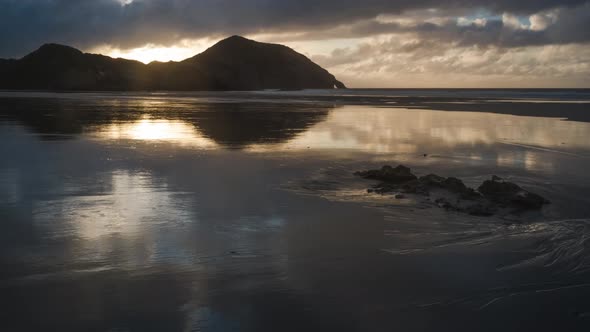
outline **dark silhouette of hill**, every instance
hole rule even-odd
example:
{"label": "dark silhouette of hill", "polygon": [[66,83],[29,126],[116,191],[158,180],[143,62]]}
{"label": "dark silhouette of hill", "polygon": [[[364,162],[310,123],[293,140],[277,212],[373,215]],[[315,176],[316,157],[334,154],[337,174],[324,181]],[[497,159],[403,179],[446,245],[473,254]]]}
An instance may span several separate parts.
{"label": "dark silhouette of hill", "polygon": [[121,59],[113,59],[106,56],[91,54],[86,54],[76,49],[66,46],[54,44],[46,44],[19,60],[6,61],[3,67],[3,74],[0,80],[0,88],[7,89],[61,90],[124,90],[138,88],[142,74],[144,65],[140,62]]}
{"label": "dark silhouette of hill", "polygon": [[316,124],[325,121],[330,111],[336,107],[332,106],[320,106],[293,104],[269,105],[253,103],[249,104],[231,103],[217,104],[204,105],[204,111],[199,113],[196,117],[182,119],[191,122],[199,131],[202,135],[225,147],[233,149],[241,149],[253,144],[261,144],[284,143],[303,133]]}
{"label": "dark silhouette of hill", "polygon": [[287,142],[316,124],[326,120],[328,113],[337,106],[322,104],[303,104],[293,103],[271,104],[250,102],[246,103],[182,103],[171,107],[170,103],[154,105],[143,105],[132,100],[111,98],[84,99],[74,98],[32,98],[0,97],[0,124],[4,121],[16,121],[23,125],[31,132],[39,135],[43,140],[61,140],[73,138],[84,133],[96,132],[113,124],[131,124],[145,118],[160,120],[182,121],[193,126],[202,135],[229,149],[241,149],[253,144],[267,144]]}
{"label": "dark silhouette of hill", "polygon": [[303,55],[285,46],[274,44],[261,43],[238,36],[234,36],[221,41],[201,54],[180,62],[154,62],[147,65],[137,61],[122,59],[115,59],[101,55],[84,53],[72,47],[55,44],[46,44],[37,50],[18,60],[0,59],[0,89],[29,90],[103,90],[107,91],[172,90],[186,91],[211,90],[307,89],[321,89],[346,88],[335,77]]}

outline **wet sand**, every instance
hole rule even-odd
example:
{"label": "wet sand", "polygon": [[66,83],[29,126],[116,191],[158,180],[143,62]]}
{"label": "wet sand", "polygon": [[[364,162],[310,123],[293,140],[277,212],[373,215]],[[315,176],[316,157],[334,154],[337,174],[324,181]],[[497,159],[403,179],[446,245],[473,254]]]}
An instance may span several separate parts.
{"label": "wet sand", "polygon": [[[553,330],[586,331],[590,324],[588,236],[590,224],[590,125],[585,119],[589,104],[581,96],[520,96],[502,95],[473,103],[473,96],[375,96],[325,96],[315,92],[196,94],[57,94],[4,92],[0,94],[0,246],[0,328],[5,330],[120,331],[260,331],[264,330],[423,331],[492,331]],[[403,162],[417,173],[459,177],[472,187],[497,173],[553,201],[540,212],[506,218],[482,218],[449,212],[409,199],[401,200],[365,192],[370,183],[353,175],[354,171]]]}

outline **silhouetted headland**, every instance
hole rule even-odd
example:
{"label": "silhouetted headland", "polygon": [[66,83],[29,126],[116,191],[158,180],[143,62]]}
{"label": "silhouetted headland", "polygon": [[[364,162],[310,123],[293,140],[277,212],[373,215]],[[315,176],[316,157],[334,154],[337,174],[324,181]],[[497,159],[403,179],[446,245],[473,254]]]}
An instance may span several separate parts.
{"label": "silhouetted headland", "polygon": [[112,91],[164,90],[171,91],[206,91],[215,90],[226,91],[274,89],[294,90],[299,89],[327,89],[347,88],[330,73],[303,55],[283,45],[262,43],[237,36],[233,36],[223,40],[200,54],[180,62],[153,62],[147,65],[137,61],[113,58],[101,55],[84,53],[72,47],[55,44],[45,44],[37,50],[18,60],[10,60],[0,59],[0,89],[27,90],[66,90],[89,91],[95,90]]}

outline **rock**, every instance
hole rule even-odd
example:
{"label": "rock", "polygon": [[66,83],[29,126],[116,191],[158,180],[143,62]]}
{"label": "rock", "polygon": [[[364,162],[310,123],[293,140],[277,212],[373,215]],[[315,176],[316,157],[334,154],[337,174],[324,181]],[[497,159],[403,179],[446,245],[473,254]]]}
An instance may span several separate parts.
{"label": "rock", "polygon": [[433,186],[437,186],[442,187],[443,182],[447,179],[446,178],[439,176],[435,174],[429,174],[427,175],[419,178],[420,182],[426,185]]}
{"label": "rock", "polygon": [[514,195],[523,190],[522,188],[515,184],[510,182],[505,181],[500,178],[494,175],[491,180],[487,180],[477,189],[486,197],[496,199],[500,199],[504,198],[509,195]]}
{"label": "rock", "polygon": [[407,194],[417,194],[418,192],[418,188],[420,184],[418,181],[414,180],[413,181],[409,181],[405,183],[400,186],[400,191]]}
{"label": "rock", "polygon": [[430,174],[420,178],[419,180],[423,185],[428,186],[432,186],[442,188],[448,191],[453,193],[460,194],[462,199],[475,199],[481,197],[475,190],[466,186],[460,179],[452,177],[446,178],[439,176],[435,174]]}
{"label": "rock", "polygon": [[416,194],[428,196],[430,193],[430,191],[427,185],[425,185],[418,180],[413,180],[405,183],[401,185],[401,188],[400,188],[403,193],[412,194]]}
{"label": "rock", "polygon": [[528,209],[540,209],[545,205],[551,203],[540,195],[523,190],[518,193],[513,197],[512,201],[513,203]]}
{"label": "rock", "polygon": [[456,193],[462,193],[468,191],[468,189],[466,185],[459,179],[454,177],[449,177],[442,182],[442,186],[449,191]]}
{"label": "rock", "polygon": [[[432,189],[439,189],[438,192],[432,192],[435,199],[434,203],[441,208],[469,214],[476,216],[491,216],[503,210],[517,208],[513,211],[532,209],[539,209],[550,202],[539,195],[532,193],[511,182],[506,181],[496,175],[482,184],[477,191],[466,186],[462,180],[454,177],[445,178],[435,174],[430,174],[418,178],[411,172],[410,168],[401,165],[394,168],[390,166],[384,166],[380,169],[354,173],[366,179],[380,180],[381,181],[367,192],[380,194],[393,193],[396,199],[405,199],[407,194],[430,196]],[[447,191],[446,195],[440,191]],[[455,204],[450,202],[456,200]],[[430,201],[430,197],[425,199]]]}
{"label": "rock", "polygon": [[503,179],[498,176],[494,175],[492,175],[492,181],[503,181]]}
{"label": "rock", "polygon": [[360,172],[356,172],[355,175],[360,176],[367,179],[371,179],[378,180],[391,183],[399,184],[418,179],[415,175],[411,173],[411,169],[402,165],[400,165],[394,168],[390,166],[384,166],[378,170],[372,170]]}
{"label": "rock", "polygon": [[469,189],[460,179],[452,177],[446,178],[439,176],[435,174],[430,174],[425,176],[424,176],[419,179],[420,182],[425,185],[438,187],[443,188],[451,192],[456,193],[460,193],[465,192]]}
{"label": "rock", "polygon": [[496,203],[507,206],[512,205],[527,209],[540,209],[544,205],[549,203],[549,201],[537,194],[530,192],[511,182],[506,181],[494,175],[491,180],[486,180],[478,189],[484,196],[486,198]]}

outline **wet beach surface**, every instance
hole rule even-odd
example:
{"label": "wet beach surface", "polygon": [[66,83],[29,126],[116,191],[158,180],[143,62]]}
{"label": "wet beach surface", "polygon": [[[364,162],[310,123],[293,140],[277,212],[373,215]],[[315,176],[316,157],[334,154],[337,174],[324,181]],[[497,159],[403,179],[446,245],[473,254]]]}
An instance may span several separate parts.
{"label": "wet beach surface", "polygon": [[[588,331],[590,320],[590,92],[584,90],[516,91],[436,91],[350,91],[344,93],[307,91],[242,93],[74,94],[0,92],[0,330],[13,331],[59,330],[64,331],[393,331],[524,331]],[[460,178],[474,188],[495,173],[553,201],[541,210],[508,217],[477,217],[446,211],[420,201],[366,193],[373,182],[353,176],[353,172],[387,165],[409,165],[418,176],[433,173]]]}

